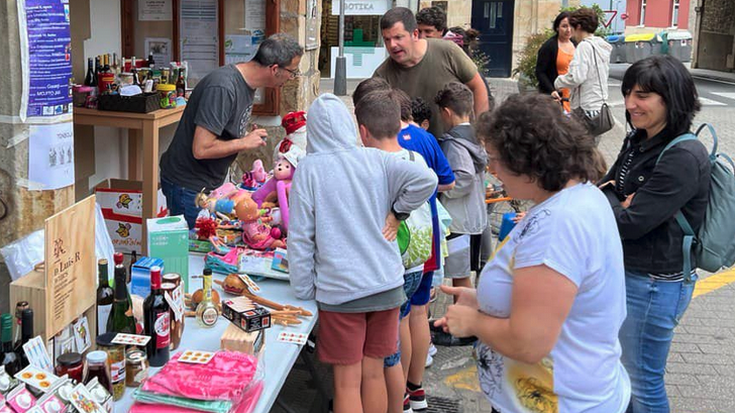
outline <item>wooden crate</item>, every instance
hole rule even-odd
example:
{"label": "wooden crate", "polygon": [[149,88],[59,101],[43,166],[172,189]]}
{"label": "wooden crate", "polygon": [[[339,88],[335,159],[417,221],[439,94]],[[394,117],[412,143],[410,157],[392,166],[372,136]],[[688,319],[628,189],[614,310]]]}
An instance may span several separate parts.
{"label": "wooden crate", "polygon": [[96,326],[96,285],[97,281],[95,247],[95,199],[93,195],[47,219],[45,223],[45,264],[10,284],[10,295],[11,309],[19,301],[27,301],[34,312],[34,335],[39,335],[47,342],[64,328],[83,314],[87,316],[90,329]]}

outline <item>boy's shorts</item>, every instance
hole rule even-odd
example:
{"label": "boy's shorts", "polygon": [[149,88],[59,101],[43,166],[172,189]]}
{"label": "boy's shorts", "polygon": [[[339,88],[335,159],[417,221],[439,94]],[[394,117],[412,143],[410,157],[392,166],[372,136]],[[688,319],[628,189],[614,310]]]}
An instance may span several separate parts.
{"label": "boy's shorts", "polygon": [[399,307],[387,310],[374,312],[350,313],[341,313],[319,310],[319,332],[317,342],[319,360],[325,364],[348,365],[358,363],[365,357],[382,359],[394,353],[397,347]]}
{"label": "boy's shorts", "polygon": [[410,299],[410,305],[408,310],[410,313],[410,306],[420,306],[427,305],[430,300],[430,295],[434,273],[434,271],[424,273],[420,284],[418,288],[414,294]]}
{"label": "boy's shorts", "polygon": [[452,234],[447,238],[449,254],[446,258],[444,267],[445,277],[452,279],[458,279],[470,277],[472,271],[479,273],[481,269],[480,266],[480,255],[482,235]]}

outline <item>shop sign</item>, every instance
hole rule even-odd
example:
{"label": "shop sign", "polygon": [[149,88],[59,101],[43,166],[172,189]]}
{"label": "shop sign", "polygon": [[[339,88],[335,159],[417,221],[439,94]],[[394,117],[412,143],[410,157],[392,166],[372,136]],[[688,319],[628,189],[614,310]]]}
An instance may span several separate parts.
{"label": "shop sign", "polygon": [[[391,7],[393,1],[379,0],[345,0],[345,15],[384,15]],[[332,15],[340,15],[340,2],[337,0],[332,0]]]}

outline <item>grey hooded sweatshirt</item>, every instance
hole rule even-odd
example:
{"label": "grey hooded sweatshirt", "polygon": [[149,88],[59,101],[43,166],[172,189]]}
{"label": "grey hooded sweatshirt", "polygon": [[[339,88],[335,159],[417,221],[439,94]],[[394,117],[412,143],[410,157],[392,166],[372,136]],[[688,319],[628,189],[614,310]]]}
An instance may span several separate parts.
{"label": "grey hooded sweatshirt", "polygon": [[475,136],[474,128],[469,124],[460,124],[452,128],[438,140],[455,176],[455,187],[451,190],[440,194],[440,201],[452,218],[450,232],[458,234],[481,234],[487,226],[487,215],[485,203],[485,194],[484,173],[488,161],[486,152]]}
{"label": "grey hooded sweatshirt", "polygon": [[290,215],[288,246],[290,282],[296,296],[301,299],[315,299],[320,303],[334,306],[388,291],[402,286],[404,270],[397,243],[385,241],[382,232],[386,217],[393,207],[399,213],[411,212],[427,201],[437,187],[437,177],[431,170],[418,163],[403,160],[381,150],[357,147],[356,128],[351,115],[340,99],[331,94],[323,94],[310,106],[307,127],[307,155],[300,161],[295,173],[289,199]]}

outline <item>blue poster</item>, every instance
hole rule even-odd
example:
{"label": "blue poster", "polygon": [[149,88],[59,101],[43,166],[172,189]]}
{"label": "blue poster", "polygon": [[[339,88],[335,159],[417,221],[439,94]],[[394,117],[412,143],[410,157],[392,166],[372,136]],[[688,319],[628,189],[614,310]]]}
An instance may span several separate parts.
{"label": "blue poster", "polygon": [[28,97],[27,116],[55,116],[71,112],[72,104],[72,73],[70,25],[68,0],[25,0],[26,25],[27,29],[29,58],[29,74],[30,79]]}

